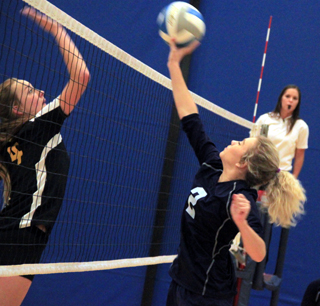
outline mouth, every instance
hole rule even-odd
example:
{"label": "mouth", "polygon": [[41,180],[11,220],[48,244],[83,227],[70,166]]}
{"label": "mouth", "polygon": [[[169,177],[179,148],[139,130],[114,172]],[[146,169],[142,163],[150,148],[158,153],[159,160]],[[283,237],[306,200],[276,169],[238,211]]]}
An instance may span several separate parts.
{"label": "mouth", "polygon": [[292,109],[291,108],[291,105],[288,105],[288,110]]}

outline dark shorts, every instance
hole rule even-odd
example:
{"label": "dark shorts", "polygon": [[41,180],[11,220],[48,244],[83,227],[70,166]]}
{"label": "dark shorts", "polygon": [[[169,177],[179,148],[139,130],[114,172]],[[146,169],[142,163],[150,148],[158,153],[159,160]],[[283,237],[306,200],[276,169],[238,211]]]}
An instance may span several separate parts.
{"label": "dark shorts", "polygon": [[[42,254],[45,248],[48,241],[48,235],[35,226],[22,229],[14,229],[0,230],[0,265],[14,265],[34,263],[39,263]],[[28,279],[33,280],[34,275],[24,275],[22,276]]]}
{"label": "dark shorts", "polygon": [[186,289],[179,285],[174,281],[172,281],[169,288],[167,299],[166,306],[219,306],[232,306],[233,304],[234,297],[230,297],[222,299],[205,296],[198,294],[192,292]]}

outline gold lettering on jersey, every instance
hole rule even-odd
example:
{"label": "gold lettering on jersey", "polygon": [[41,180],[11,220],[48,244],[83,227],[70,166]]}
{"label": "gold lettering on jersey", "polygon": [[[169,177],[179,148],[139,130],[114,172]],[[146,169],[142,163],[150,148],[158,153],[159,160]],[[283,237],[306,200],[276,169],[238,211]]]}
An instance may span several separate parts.
{"label": "gold lettering on jersey", "polygon": [[17,164],[20,165],[22,160],[23,152],[23,151],[18,150],[17,147],[19,144],[16,142],[12,147],[8,147],[7,151],[9,154],[12,162],[18,161],[17,162]]}

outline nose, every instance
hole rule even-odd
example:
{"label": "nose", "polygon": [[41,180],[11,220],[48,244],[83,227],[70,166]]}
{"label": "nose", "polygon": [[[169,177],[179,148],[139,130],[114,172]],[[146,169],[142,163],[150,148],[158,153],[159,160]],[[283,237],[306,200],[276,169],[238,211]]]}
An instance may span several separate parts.
{"label": "nose", "polygon": [[234,141],[233,139],[231,142],[231,145],[235,145],[236,143],[235,139]]}
{"label": "nose", "polygon": [[44,97],[44,91],[42,90],[38,90],[39,94],[40,97]]}

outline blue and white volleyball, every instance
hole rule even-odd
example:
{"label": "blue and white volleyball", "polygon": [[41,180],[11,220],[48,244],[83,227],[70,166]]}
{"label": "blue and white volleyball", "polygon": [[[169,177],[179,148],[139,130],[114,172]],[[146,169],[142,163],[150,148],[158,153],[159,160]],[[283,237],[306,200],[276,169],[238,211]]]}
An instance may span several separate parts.
{"label": "blue and white volleyball", "polygon": [[188,3],[180,1],[176,1],[178,2],[173,2],[167,6],[160,12],[158,16],[157,21],[159,28],[159,33],[162,38],[168,43],[174,37],[177,46],[182,47],[186,46],[196,39],[196,40],[200,41],[205,34],[205,28],[206,30],[204,19],[201,13],[194,7]]}

